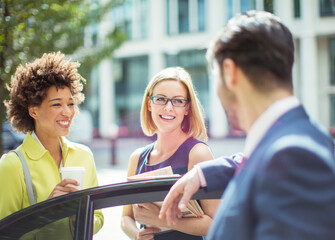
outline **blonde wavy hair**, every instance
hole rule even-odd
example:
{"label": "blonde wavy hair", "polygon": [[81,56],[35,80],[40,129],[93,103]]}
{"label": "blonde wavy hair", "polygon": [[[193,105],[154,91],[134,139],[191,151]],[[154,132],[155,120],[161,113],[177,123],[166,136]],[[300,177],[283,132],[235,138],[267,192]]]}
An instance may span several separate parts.
{"label": "blonde wavy hair", "polygon": [[150,98],[156,85],[161,82],[167,80],[174,80],[182,83],[186,87],[187,91],[187,98],[190,105],[189,114],[185,116],[182,125],[182,130],[189,135],[197,139],[204,141],[208,139],[207,133],[204,121],[204,112],[200,102],[197,97],[191,78],[188,72],[184,69],[180,67],[171,67],[164,69],[155,75],[148,84],[145,91],[143,98],[141,110],[141,126],[143,131],[145,135],[150,136],[155,135],[157,128],[152,118],[151,113],[148,108],[147,102]]}

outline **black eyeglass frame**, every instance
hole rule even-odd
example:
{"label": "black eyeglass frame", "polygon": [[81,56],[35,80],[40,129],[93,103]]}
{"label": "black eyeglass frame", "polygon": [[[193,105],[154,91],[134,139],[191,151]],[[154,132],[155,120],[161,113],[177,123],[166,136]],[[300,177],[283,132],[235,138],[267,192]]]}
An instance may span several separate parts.
{"label": "black eyeglass frame", "polygon": [[[158,96],[152,96],[150,97],[153,104],[158,105],[168,105],[166,104],[170,101],[172,105],[172,106],[177,107],[185,107],[189,102],[190,101],[186,99],[174,98],[170,99],[170,98]],[[178,106],[174,105],[173,100],[178,100],[185,101],[185,104],[182,106]],[[161,104],[155,103],[154,99],[156,98],[161,98],[166,100],[165,104]]]}

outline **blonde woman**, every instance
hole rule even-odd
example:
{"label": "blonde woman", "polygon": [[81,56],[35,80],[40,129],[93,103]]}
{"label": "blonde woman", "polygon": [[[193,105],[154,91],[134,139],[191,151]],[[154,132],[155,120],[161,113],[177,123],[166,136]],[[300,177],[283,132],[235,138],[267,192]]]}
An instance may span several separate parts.
{"label": "blonde woman", "polygon": [[[182,68],[178,67],[172,67],[163,70],[154,76],[147,86],[143,99],[141,113],[141,124],[143,132],[148,136],[157,135],[156,141],[142,148],[136,150],[131,154],[128,170],[128,176],[129,176],[165,167],[171,166],[174,173],[183,175],[196,164],[202,161],[213,159],[213,156],[208,146],[203,142],[207,140],[207,135],[202,112],[202,108],[194,90],[192,81],[189,74]],[[121,225],[124,232],[132,239],[140,240],[145,239],[204,239],[201,237],[206,235],[212,220],[218,201],[216,200],[202,200],[200,203],[204,212],[204,216],[199,218],[183,218],[178,225],[173,226],[158,218],[159,208],[155,205],[151,203],[124,206],[123,215],[121,221]],[[161,232],[161,227],[173,229],[173,231]],[[144,226],[151,226],[144,228],[137,228],[136,221]]]}

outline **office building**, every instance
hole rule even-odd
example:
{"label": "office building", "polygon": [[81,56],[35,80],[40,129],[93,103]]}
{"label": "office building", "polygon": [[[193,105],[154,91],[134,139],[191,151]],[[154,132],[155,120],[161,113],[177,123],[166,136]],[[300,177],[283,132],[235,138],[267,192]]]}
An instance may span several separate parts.
{"label": "office building", "polygon": [[93,69],[91,76],[90,91],[87,106],[93,114],[102,137],[109,137],[115,130],[115,123],[119,128],[120,135],[141,136],[140,121],[140,108],[144,91],[147,83],[155,73],[168,66],[181,66],[190,72],[200,100],[203,105],[210,136],[215,137],[222,137],[228,134],[234,134],[229,127],[224,113],[216,96],[215,88],[208,74],[205,57],[206,48],[209,42],[220,28],[233,16],[238,13],[253,9],[270,11],[279,16],[292,32],[295,38],[296,52],[294,70],[294,82],[295,92],[313,118],[319,121],[328,129],[335,124],[335,1],[331,0],[158,0],[127,0],[123,5],[113,9],[108,17],[98,26],[92,27],[93,36],[103,38],[104,29],[121,26],[128,35],[128,39],[115,53],[113,57],[105,60],[97,67]]}

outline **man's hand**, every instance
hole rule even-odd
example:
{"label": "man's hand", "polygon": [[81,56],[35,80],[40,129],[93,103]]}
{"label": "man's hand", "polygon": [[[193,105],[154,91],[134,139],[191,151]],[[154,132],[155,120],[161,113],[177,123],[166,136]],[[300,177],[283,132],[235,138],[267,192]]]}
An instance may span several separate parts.
{"label": "man's hand", "polygon": [[194,193],[196,193],[200,187],[200,180],[196,169],[193,168],[174,184],[165,198],[162,206],[160,212],[159,218],[163,219],[166,218],[167,222],[170,226],[172,224],[176,225],[179,217],[180,219],[182,216],[181,210],[185,209]]}
{"label": "man's hand", "polygon": [[72,179],[65,179],[58,184],[57,184],[51,193],[48,198],[49,199],[63,195],[69,193],[77,191],[79,191],[76,187],[66,186],[70,184],[72,185],[79,186],[79,184],[76,180]]}

